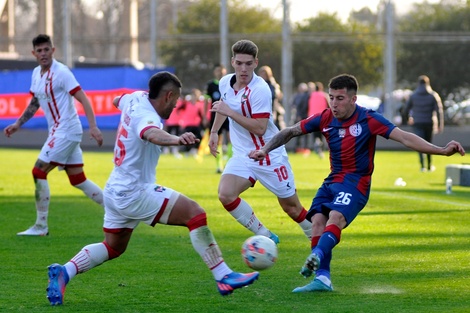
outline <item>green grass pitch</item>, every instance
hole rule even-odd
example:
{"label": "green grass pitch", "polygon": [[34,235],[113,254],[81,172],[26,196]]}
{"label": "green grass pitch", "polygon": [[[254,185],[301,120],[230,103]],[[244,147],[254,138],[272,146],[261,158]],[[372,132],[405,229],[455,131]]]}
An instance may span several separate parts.
{"label": "green grass pitch", "polygon": [[[261,272],[260,279],[251,286],[238,290],[228,297],[220,296],[210,272],[192,248],[186,228],[161,225],[152,228],[142,224],[135,231],[127,251],[121,257],[75,277],[68,285],[62,308],[51,307],[46,298],[47,266],[53,262],[65,263],[87,244],[102,241],[102,209],[69,184],[65,172],[53,171],[49,176],[51,199],[49,218],[50,236],[40,238],[15,236],[19,232],[32,225],[35,219],[34,189],[31,171],[39,150],[0,149],[0,211],[1,215],[0,250],[0,312],[236,312],[440,312],[470,312],[470,187],[454,186],[452,195],[445,194],[445,165],[469,163],[469,156],[433,157],[436,172],[420,173],[416,152],[377,152],[370,201],[351,226],[343,231],[340,244],[333,250],[332,279],[335,291],[331,293],[292,294],[292,289],[309,282],[298,273],[309,252],[309,243],[298,226],[283,213],[275,198],[259,184],[243,194],[243,198],[252,205],[261,221],[280,237],[278,262],[271,269]],[[220,176],[215,173],[215,160],[209,155],[198,161],[191,157],[177,159],[170,155],[163,155],[157,173],[158,183],[174,188],[199,202],[207,211],[209,224],[229,266],[235,271],[249,271],[242,261],[240,254],[241,243],[252,234],[238,224],[222,207],[217,198],[217,187]],[[291,153],[290,158],[294,170],[298,192],[302,203],[308,209],[317,188],[329,171],[329,162],[312,154],[307,157]],[[88,178],[103,187],[112,168],[112,152],[85,152],[85,170]],[[407,184],[403,187],[393,184],[400,176]]]}

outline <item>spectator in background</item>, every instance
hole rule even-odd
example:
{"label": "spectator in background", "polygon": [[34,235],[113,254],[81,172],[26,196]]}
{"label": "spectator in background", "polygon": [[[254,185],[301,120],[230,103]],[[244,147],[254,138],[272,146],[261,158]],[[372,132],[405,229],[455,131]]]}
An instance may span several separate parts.
{"label": "spectator in background", "polygon": [[[418,85],[407,101],[404,115],[405,121],[409,121],[415,134],[429,142],[432,142],[434,132],[439,133],[443,132],[444,126],[443,107],[440,96],[436,92],[432,90],[429,77],[422,75],[418,79]],[[419,159],[422,173],[427,171],[431,172],[435,170],[435,168],[432,164],[431,154],[426,154],[427,163],[424,162],[424,153],[419,153]]]}
{"label": "spectator in background", "polygon": [[[308,108],[308,116],[312,116],[312,115],[320,113],[329,107],[329,96],[325,93],[323,83],[319,82],[315,82],[315,90],[311,92],[309,99]],[[313,132],[314,144],[314,152],[318,155],[322,160],[324,156],[323,149],[323,135],[319,132]]]}
{"label": "spectator in background", "polygon": [[[215,112],[210,112],[210,107],[211,109],[213,103],[221,99],[221,95],[219,89],[219,81],[222,77],[226,75],[227,71],[225,67],[221,64],[217,64],[214,68],[213,72],[214,78],[210,80],[207,84],[205,98],[205,104],[204,108],[206,116],[210,115],[208,128],[211,129],[214,122],[215,116]],[[229,127],[229,123],[228,119],[226,119],[220,129],[218,135],[219,135],[218,150],[220,153],[216,155],[215,159],[217,164],[216,173],[222,173],[225,166],[223,162],[230,158],[232,154],[232,147],[230,139]]]}
{"label": "spectator in background", "polygon": [[[292,124],[295,124],[301,120],[308,117],[308,109],[309,95],[310,97],[308,85],[303,82],[298,85],[297,92],[294,96],[292,104],[292,110],[294,119]],[[308,136],[303,136],[301,137],[297,137],[295,149],[295,153],[310,153],[308,141]]]}
{"label": "spectator in background", "polygon": [[85,195],[100,205],[103,205],[102,189],[93,182],[86,178],[83,168],[83,157],[80,145],[82,139],[83,129],[74,102],[74,98],[81,104],[85,113],[89,127],[90,136],[101,146],[103,142],[102,134],[96,123],[94,112],[88,98],[71,71],[63,64],[54,59],[53,55],[56,50],[49,35],[41,34],[32,39],[33,48],[32,53],[36,58],[39,65],[33,70],[30,91],[32,98],[29,104],[18,120],[4,129],[5,136],[9,137],[17,131],[25,123],[33,117],[41,107],[47,120],[49,134],[41,150],[32,172],[35,186],[36,211],[37,215],[35,224],[25,231],[17,233],[17,235],[44,236],[49,234],[48,227],[48,215],[50,199],[50,192],[47,175],[59,165],[59,170],[65,170],[71,184],[82,191]]}
{"label": "spectator in background", "polygon": [[[181,120],[183,113],[183,106],[184,100],[181,96],[177,101],[176,106],[168,118],[164,122],[164,130],[170,134],[177,136],[180,136],[182,133],[181,124]],[[163,154],[167,154],[171,151],[171,152],[175,158],[182,159],[182,156],[179,151],[179,146],[164,146],[163,149]]]}
{"label": "spectator in background", "polygon": [[[200,141],[202,138],[203,124],[206,121],[204,111],[204,97],[199,89],[195,88],[191,90],[191,94],[187,95],[183,104],[181,120],[181,124],[180,125],[184,133],[185,132],[190,132],[194,134]],[[196,157],[200,142],[198,142],[192,146],[186,146],[185,148],[187,153]]]}
{"label": "spectator in background", "polygon": [[284,121],[285,110],[282,104],[283,93],[282,92],[280,86],[277,82],[273,74],[272,69],[268,66],[261,66],[258,71],[258,75],[264,79],[267,83],[271,91],[272,95],[272,103],[273,107],[272,112],[275,125],[281,130],[286,127],[285,119]]}

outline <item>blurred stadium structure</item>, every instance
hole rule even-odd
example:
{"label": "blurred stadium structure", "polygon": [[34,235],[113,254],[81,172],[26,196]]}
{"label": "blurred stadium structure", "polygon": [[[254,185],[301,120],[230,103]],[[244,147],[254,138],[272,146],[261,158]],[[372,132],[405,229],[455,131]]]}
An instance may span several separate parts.
{"label": "blurred stadium structure", "polygon": [[[220,0],[220,30],[218,34],[171,34],[171,29],[176,29],[178,21],[178,12],[183,12],[192,1],[188,0],[25,0],[0,0],[0,71],[19,69],[31,70],[37,64],[31,54],[31,38],[38,33],[52,34],[57,49],[54,57],[73,68],[124,67],[155,69],[161,67],[164,62],[159,50],[161,42],[170,41],[185,42],[197,45],[204,43],[218,44],[221,63],[228,67],[230,56],[228,39],[233,39],[234,34],[228,34],[227,17],[227,0]],[[383,114],[390,119],[394,120],[403,101],[397,94],[396,85],[396,64],[395,47],[397,42],[470,42],[468,35],[455,33],[442,34],[430,33],[396,33],[395,28],[395,9],[393,0],[380,0],[377,10],[383,34],[377,37],[371,36],[368,40],[377,40],[385,42],[383,81],[379,87],[385,96],[381,99],[383,103]],[[278,72],[282,74],[280,82],[286,99],[291,99],[294,88],[292,61],[293,43],[314,43],[348,42],[353,39],[343,35],[327,33],[314,33],[291,34],[289,6],[292,0],[277,0],[276,4],[282,4],[283,13],[282,34],[251,34],[252,39],[268,41],[282,37],[282,58]],[[287,110],[286,119],[290,121],[290,110]],[[453,104],[447,115],[452,115]]]}

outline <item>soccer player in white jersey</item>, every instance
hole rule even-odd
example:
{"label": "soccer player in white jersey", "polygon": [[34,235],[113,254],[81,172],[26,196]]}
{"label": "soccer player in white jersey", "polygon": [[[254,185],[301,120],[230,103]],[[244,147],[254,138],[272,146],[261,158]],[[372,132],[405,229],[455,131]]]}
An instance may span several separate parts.
{"label": "soccer player in white jersey", "polygon": [[4,134],[9,137],[18,130],[25,123],[34,116],[41,107],[47,120],[49,133],[32,171],[35,185],[36,206],[37,216],[35,224],[28,229],[16,235],[44,236],[49,234],[48,227],[48,215],[50,199],[50,192],[47,177],[48,173],[58,166],[67,173],[71,185],[83,191],[85,195],[97,203],[103,206],[103,199],[102,190],[94,183],[86,178],[83,168],[83,158],[80,146],[83,130],[74,103],[74,98],[81,103],[89,125],[90,136],[101,146],[103,142],[103,138],[101,132],[97,126],[94,113],[90,103],[86,95],[70,70],[63,64],[53,58],[55,48],[50,37],[44,34],[40,34],[32,40],[33,48],[32,53],[36,58],[39,65],[33,70],[30,91],[32,98],[29,104],[18,120],[4,129]]}
{"label": "soccer player in white jersey", "polygon": [[265,80],[255,74],[254,71],[258,64],[258,47],[250,40],[241,40],[232,45],[232,55],[231,64],[236,72],[224,76],[218,84],[222,99],[213,104],[211,111],[217,114],[210,135],[209,145],[211,154],[215,156],[219,153],[217,150],[218,132],[225,119],[229,118],[233,155],[223,171],[218,190],[218,197],[225,209],[242,225],[254,233],[271,238],[275,243],[279,243],[279,238],[262,224],[256,216],[248,203],[240,198],[240,194],[254,185],[257,180],[269,190],[277,196],[279,203],[285,212],[300,226],[307,237],[311,238],[311,222],[306,219],[307,212],[300,202],[296,190],[293,174],[284,145],[270,152],[269,156],[261,162],[255,162],[247,156],[252,149],[260,149],[279,131],[273,122],[272,111],[272,93]]}
{"label": "soccer player in white jersey", "polygon": [[221,295],[228,295],[236,289],[253,283],[259,276],[258,272],[243,274],[232,271],[224,261],[220,249],[207,225],[206,213],[197,203],[184,195],[170,188],[156,184],[156,168],[161,151],[160,146],[192,145],[200,141],[193,133],[187,132],[179,136],[172,135],[163,130],[162,119],[167,119],[175,107],[181,92],[181,83],[176,76],[168,72],[159,72],[151,77],[149,84],[149,92],[138,91],[115,99],[114,103],[122,112],[114,150],[114,168],[106,184],[104,191],[105,214],[103,227],[105,238],[103,242],[88,245],[63,266],[56,263],[49,266],[49,282],[47,290],[47,297],[52,305],[62,304],[66,284],[77,274],[85,272],[107,261],[120,256],[126,249],[134,229],[141,222],[153,227],[158,223],[167,225],[186,226],[189,230],[190,239],[194,248],[212,272]]}

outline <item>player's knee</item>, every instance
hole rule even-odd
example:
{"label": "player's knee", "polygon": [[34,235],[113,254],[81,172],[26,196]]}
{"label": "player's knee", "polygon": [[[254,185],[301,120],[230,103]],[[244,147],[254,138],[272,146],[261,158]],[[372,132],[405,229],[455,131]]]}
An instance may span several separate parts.
{"label": "player's knee", "polygon": [[36,180],[37,179],[47,179],[47,173],[36,167],[34,167],[32,171],[33,178]]}
{"label": "player's knee", "polygon": [[189,220],[186,224],[187,228],[188,226],[189,231],[191,231],[198,228],[203,226],[207,226],[207,217],[205,212],[204,212],[195,216]]}
{"label": "player's knee", "polygon": [[239,197],[238,197],[233,201],[227,201],[225,202],[221,200],[221,202],[226,210],[229,212],[233,211],[234,210],[239,206],[241,202],[241,198]]}
{"label": "player's knee", "polygon": [[106,241],[103,241],[103,243],[105,246],[108,252],[108,255],[109,259],[107,260],[111,260],[114,259],[118,257],[124,253],[126,249],[118,250],[113,248],[106,243]]}
{"label": "player's knee", "polygon": [[82,173],[74,174],[67,174],[71,185],[75,186],[80,184],[86,181],[86,177],[84,173],[85,172],[80,172]]}

